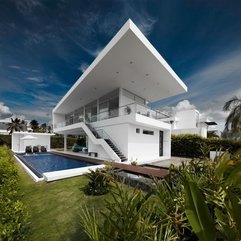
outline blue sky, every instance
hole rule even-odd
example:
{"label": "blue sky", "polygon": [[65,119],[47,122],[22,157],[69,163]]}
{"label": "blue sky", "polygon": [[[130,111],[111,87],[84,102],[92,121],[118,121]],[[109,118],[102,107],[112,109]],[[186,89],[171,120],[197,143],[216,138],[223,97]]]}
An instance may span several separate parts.
{"label": "blue sky", "polygon": [[199,110],[222,124],[226,115],[222,110],[223,103],[234,95],[241,95],[241,0],[156,0],[97,0],[93,1],[61,0],[1,0],[0,6],[0,118],[6,117],[10,112],[28,119],[36,119],[40,122],[48,122],[51,118],[51,110],[126,21],[131,18],[189,88],[189,93],[154,103],[154,107],[176,106],[178,102],[186,99]]}

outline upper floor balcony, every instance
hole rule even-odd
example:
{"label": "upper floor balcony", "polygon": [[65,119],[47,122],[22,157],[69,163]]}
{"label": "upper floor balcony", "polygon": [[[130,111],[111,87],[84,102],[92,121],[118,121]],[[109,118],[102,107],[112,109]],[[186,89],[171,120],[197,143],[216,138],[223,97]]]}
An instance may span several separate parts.
{"label": "upper floor balcony", "polygon": [[137,114],[142,115],[148,117],[152,119],[159,120],[164,119],[170,117],[165,114],[157,110],[151,109],[150,107],[142,105],[136,103],[132,103],[132,104],[125,105],[118,108],[112,109],[107,111],[103,111],[95,115],[88,113],[84,113],[81,115],[77,115],[73,114],[67,119],[64,122],[60,122],[54,123],[54,128],[60,128],[66,126],[67,126],[81,122],[87,123],[91,123],[99,121],[101,121],[122,116],[133,114]]}

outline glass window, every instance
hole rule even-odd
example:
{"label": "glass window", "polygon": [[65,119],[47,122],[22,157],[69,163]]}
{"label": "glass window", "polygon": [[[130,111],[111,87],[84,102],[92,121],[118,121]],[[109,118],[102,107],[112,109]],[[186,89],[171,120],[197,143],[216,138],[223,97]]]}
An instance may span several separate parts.
{"label": "glass window", "polygon": [[109,100],[109,114],[110,118],[115,117],[119,116],[118,115],[119,103],[119,97],[115,97],[115,98]]}
{"label": "glass window", "polygon": [[143,130],[143,134],[150,135],[154,135],[154,131],[147,130]]}
{"label": "glass window", "polygon": [[94,101],[92,102],[87,105],[86,104],[85,111],[85,120],[88,122],[95,122],[97,119],[97,101]]}
{"label": "glass window", "polygon": [[108,102],[102,102],[104,103],[100,103],[99,106],[99,110],[100,114],[102,112],[107,112],[108,110]]}

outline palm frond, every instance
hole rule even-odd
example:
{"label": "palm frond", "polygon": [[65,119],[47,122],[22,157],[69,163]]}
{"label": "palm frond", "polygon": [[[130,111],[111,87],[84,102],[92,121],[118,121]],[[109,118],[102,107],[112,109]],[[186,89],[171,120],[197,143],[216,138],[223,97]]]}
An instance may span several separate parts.
{"label": "palm frond", "polygon": [[235,106],[241,105],[241,99],[236,96],[233,96],[230,100],[225,103],[223,107],[223,111],[228,111],[232,110]]}

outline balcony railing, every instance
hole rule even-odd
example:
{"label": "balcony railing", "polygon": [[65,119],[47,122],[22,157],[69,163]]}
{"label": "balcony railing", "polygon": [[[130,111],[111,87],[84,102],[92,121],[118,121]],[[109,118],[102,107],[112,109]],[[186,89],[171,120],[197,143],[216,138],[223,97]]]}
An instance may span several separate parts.
{"label": "balcony railing", "polygon": [[70,125],[81,122],[90,123],[94,122],[113,118],[121,116],[128,115],[134,113],[138,114],[154,119],[159,120],[164,118],[168,118],[169,116],[157,110],[152,109],[146,106],[135,103],[134,103],[123,106],[119,107],[119,108],[101,112],[99,114],[90,116],[80,116],[82,117],[74,116],[75,117],[69,119],[64,122],[60,123],[56,123],[53,127],[58,128]]}

